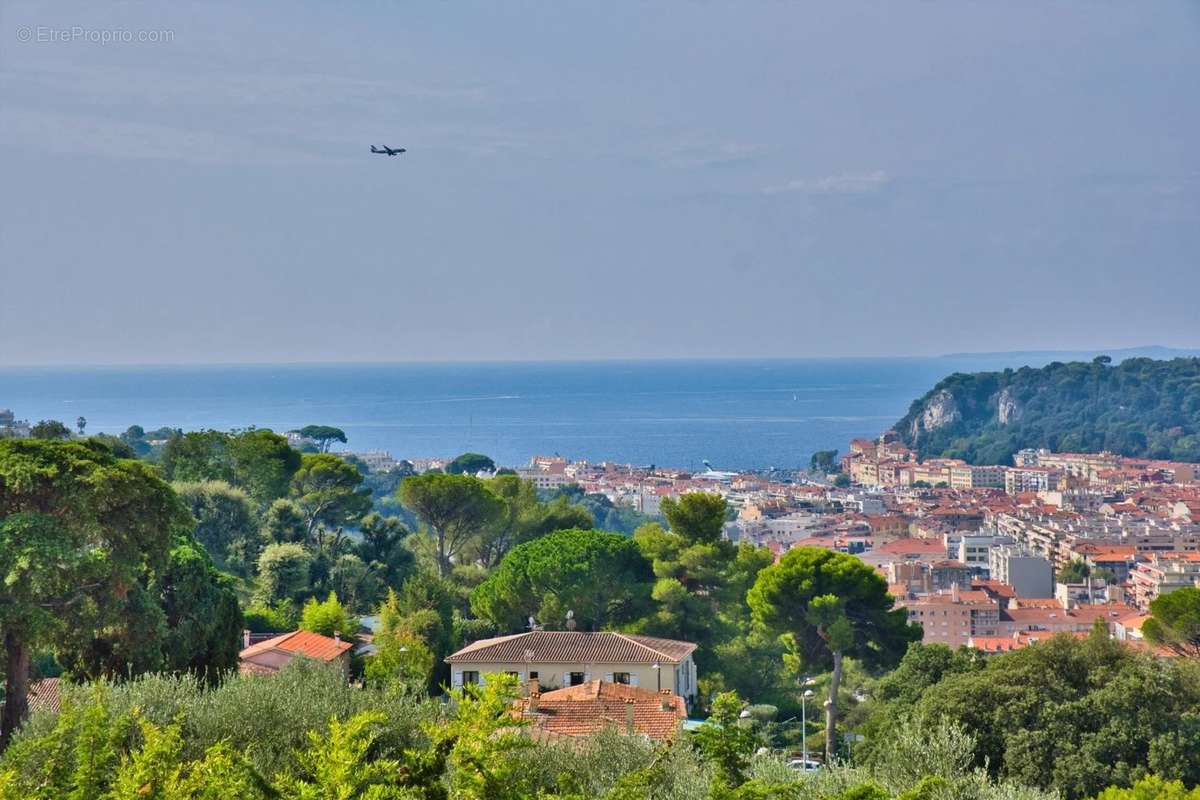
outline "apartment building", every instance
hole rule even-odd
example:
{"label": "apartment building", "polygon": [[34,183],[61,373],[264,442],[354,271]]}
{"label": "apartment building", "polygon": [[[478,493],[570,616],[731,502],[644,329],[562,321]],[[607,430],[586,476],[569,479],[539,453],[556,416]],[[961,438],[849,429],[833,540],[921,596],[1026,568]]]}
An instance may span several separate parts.
{"label": "apartment building", "polygon": [[971,465],[963,463],[951,464],[949,471],[949,484],[951,488],[958,489],[1005,488],[1005,467],[996,465]]}
{"label": "apartment building", "polygon": [[923,642],[945,644],[953,649],[968,644],[972,637],[993,637],[999,635],[1000,625],[1000,604],[983,591],[963,590],[954,585],[950,590],[927,595],[910,600],[903,599],[897,600],[897,605],[906,609],[909,621],[922,624]]}
{"label": "apartment building", "polygon": [[991,549],[989,556],[989,573],[991,578],[1011,586],[1020,598],[1048,598],[1054,596],[1054,580],[1053,567],[1050,561],[1042,555],[1033,553],[1020,546],[1010,545],[1002,545]]}
{"label": "apartment building", "polygon": [[1200,553],[1180,553],[1152,554],[1147,560],[1139,562],[1131,572],[1129,578],[1132,602],[1141,612],[1148,612],[1151,602],[1158,597],[1184,587],[1200,587]]}
{"label": "apartment building", "polygon": [[1006,494],[1015,495],[1030,492],[1034,493],[1048,491],[1055,491],[1059,488],[1062,474],[1059,470],[1047,467],[1033,466],[1012,468],[1004,471],[1004,486]]}

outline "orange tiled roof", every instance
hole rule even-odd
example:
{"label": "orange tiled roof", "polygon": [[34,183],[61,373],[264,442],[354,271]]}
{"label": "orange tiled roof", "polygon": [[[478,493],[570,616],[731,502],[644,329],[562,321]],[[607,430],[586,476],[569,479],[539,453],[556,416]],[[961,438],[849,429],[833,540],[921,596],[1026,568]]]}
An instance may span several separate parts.
{"label": "orange tiled roof", "polygon": [[532,651],[528,661],[542,663],[587,664],[652,664],[658,662],[679,663],[698,647],[692,643],[647,636],[606,632],[532,631],[525,633],[479,640],[463,648],[445,659],[446,663],[521,663],[526,661],[526,651]]}
{"label": "orange tiled roof", "polygon": [[[516,710],[532,722],[537,730],[553,734],[572,736],[589,735],[610,726],[622,731],[627,729],[628,707],[633,706],[633,731],[658,740],[672,737],[687,714],[685,700],[665,690],[663,694],[637,687],[594,680],[583,684],[543,693],[538,696],[536,712],[530,713],[528,697],[515,702]],[[669,708],[663,710],[664,698]]]}
{"label": "orange tiled roof", "polygon": [[976,578],[972,580],[972,587],[989,594],[993,594],[999,597],[1012,598],[1016,597],[1015,590],[1009,585],[994,579],[984,579]]}
{"label": "orange tiled roof", "polygon": [[945,555],[946,547],[940,540],[932,539],[916,539],[906,538],[887,543],[878,548],[879,552],[894,554],[912,553],[939,554]]}
{"label": "orange tiled roof", "polygon": [[272,650],[279,650],[330,663],[354,646],[350,642],[334,639],[314,632],[300,630],[278,636],[258,643],[240,652],[240,659],[245,659]]}

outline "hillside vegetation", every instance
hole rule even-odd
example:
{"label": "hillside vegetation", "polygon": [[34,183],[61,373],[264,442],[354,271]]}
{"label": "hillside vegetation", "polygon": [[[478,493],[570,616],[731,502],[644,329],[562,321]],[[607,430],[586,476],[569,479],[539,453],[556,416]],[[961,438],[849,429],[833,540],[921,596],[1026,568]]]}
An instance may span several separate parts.
{"label": "hillside vegetation", "polygon": [[894,427],[907,445],[916,449],[921,457],[954,457],[978,464],[1011,463],[1012,454],[1021,448],[1046,448],[1060,452],[1097,452],[1106,450],[1128,456],[1200,462],[1200,358],[1182,358],[1165,361],[1137,358],[1114,365],[1103,355],[1090,362],[1052,363],[1044,367],[950,375],[912,405],[907,413]]}

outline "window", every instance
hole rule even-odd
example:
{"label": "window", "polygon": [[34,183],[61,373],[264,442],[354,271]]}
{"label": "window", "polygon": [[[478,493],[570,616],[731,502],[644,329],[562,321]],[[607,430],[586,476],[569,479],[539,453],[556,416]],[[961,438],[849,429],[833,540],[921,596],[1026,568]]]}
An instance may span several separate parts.
{"label": "window", "polygon": [[627,685],[631,683],[631,677],[629,672],[613,672],[613,682],[619,684],[625,684]]}
{"label": "window", "polygon": [[472,685],[479,684],[479,672],[475,671],[464,671],[462,674],[462,679],[463,685]]}
{"label": "window", "polygon": [[569,677],[570,685],[573,686],[583,684],[585,681],[585,673],[581,672],[570,672]]}
{"label": "window", "polygon": [[529,680],[536,680],[540,677],[538,671],[530,671],[528,675]]}

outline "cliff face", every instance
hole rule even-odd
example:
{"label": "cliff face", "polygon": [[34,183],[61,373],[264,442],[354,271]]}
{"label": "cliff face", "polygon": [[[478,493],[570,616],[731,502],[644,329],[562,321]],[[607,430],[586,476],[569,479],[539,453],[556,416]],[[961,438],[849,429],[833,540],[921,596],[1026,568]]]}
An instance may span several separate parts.
{"label": "cliff face", "polygon": [[913,418],[909,426],[909,436],[913,442],[919,442],[924,433],[931,433],[961,420],[962,415],[954,395],[949,390],[943,389],[935,392],[924,401],[920,414]]}
{"label": "cliff face", "polygon": [[1010,387],[1005,387],[996,397],[997,423],[1003,426],[1020,419],[1023,412],[1023,406],[1018,400],[1015,393]]}
{"label": "cliff face", "polygon": [[954,457],[974,463],[1009,463],[1014,451],[1028,447],[1065,451],[1110,451],[1130,456],[1200,462],[1200,359],[1186,358],[1164,361],[1129,359],[1114,367],[1103,356],[1091,362],[1053,363],[1043,368],[949,375],[913,404],[893,430],[923,457]]}

